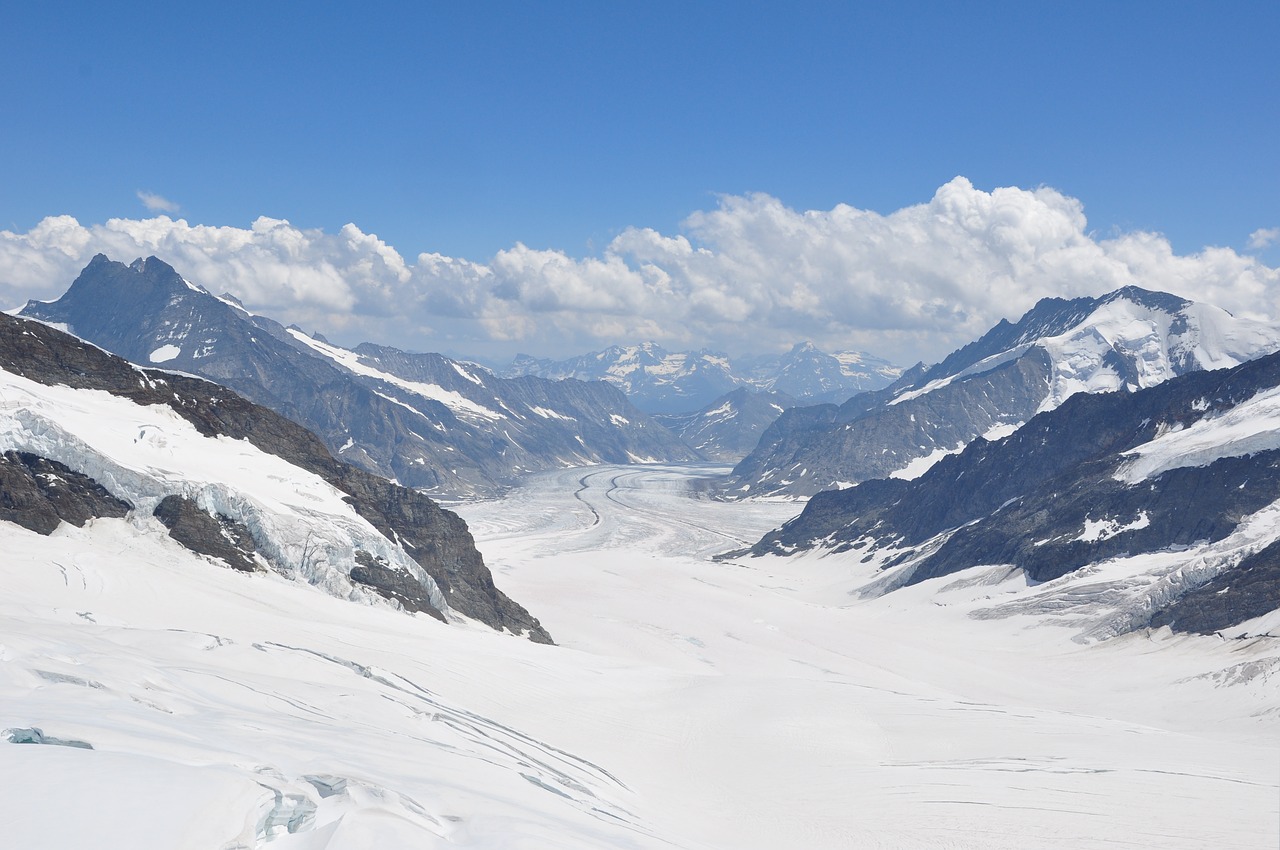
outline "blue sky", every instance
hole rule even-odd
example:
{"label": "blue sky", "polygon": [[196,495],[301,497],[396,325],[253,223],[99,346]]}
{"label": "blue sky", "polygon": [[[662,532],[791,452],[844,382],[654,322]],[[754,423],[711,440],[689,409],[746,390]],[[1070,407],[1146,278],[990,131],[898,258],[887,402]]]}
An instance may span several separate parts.
{"label": "blue sky", "polygon": [[[761,192],[793,211],[829,211],[841,204],[886,215],[927,201],[959,174],[979,190],[1046,187],[1082,203],[1091,239],[1141,232],[1162,233],[1178,256],[1221,245],[1275,267],[1280,257],[1266,230],[1280,227],[1280,5],[1272,3],[874,3],[371,3],[336,7],[291,3],[9,4],[0,31],[5,129],[0,135],[0,230],[23,235],[48,216],[69,215],[88,228],[113,218],[146,219],[161,211],[194,224],[248,228],[260,215],[336,235],[347,222],[383,240],[410,263],[423,251],[483,264],[517,244],[581,259],[601,256],[628,228],[689,235],[688,217]],[[962,335],[990,316],[983,314],[944,329]],[[580,342],[606,337],[600,326]]]}

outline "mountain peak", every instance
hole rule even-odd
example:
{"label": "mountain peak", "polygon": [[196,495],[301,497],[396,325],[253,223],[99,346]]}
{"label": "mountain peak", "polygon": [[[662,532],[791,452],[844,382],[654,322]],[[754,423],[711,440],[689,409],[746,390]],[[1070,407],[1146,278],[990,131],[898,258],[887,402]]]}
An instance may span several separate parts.
{"label": "mountain peak", "polygon": [[816,408],[790,410],[765,434],[756,450],[738,465],[728,486],[750,493],[806,494],[874,478],[914,476],[979,436],[993,437],[1025,422],[1038,413],[1054,409],[1075,394],[1138,390],[1190,372],[1234,366],[1280,348],[1280,327],[1233,317],[1217,308],[1170,294],[1129,286],[1099,297],[1043,298],[1014,324],[1003,319],[982,336],[921,373],[911,372],[884,393],[852,398],[835,411]]}
{"label": "mountain peak", "polygon": [[1129,285],[1116,290],[1103,296],[1098,300],[1099,306],[1112,303],[1119,300],[1126,300],[1148,308],[1172,314],[1180,311],[1191,305],[1192,301],[1166,292],[1149,290],[1133,285]]}

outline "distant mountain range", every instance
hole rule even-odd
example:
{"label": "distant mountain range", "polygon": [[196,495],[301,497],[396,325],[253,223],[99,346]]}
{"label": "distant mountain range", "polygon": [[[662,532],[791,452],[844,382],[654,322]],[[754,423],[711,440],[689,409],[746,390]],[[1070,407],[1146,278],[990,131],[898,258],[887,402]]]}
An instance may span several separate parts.
{"label": "distant mountain range", "polygon": [[1075,393],[1141,389],[1193,371],[1233,366],[1280,349],[1280,327],[1238,318],[1215,307],[1133,286],[1097,298],[1043,299],[1016,323],[1002,321],[983,336],[932,367],[916,366],[886,389],[859,394],[840,405],[813,405],[789,409],[764,432],[756,448],[737,465],[724,487],[727,494],[742,496],[775,495],[804,496],[877,478],[918,476],[945,455],[955,453],[980,436],[994,439],[1011,432],[1040,412],[1052,410]]}
{"label": "distant mountain range", "polygon": [[854,394],[886,386],[901,375],[901,368],[864,352],[847,351],[828,355],[807,342],[798,344],[785,354],[733,360],[726,355],[706,350],[671,353],[653,342],[614,347],[558,362],[521,355],[502,373],[510,377],[532,375],[555,380],[569,379],[606,381],[621,389],[636,406],[649,413],[684,414],[702,410],[725,394],[742,387],[757,391],[774,392],[805,402],[842,401]]}
{"label": "distant mountain range", "polygon": [[[137,366],[42,323],[0,314],[0,520],[48,536],[65,523],[80,526],[96,518],[128,519],[121,535],[149,535],[164,528],[174,543],[246,574],[267,571],[312,585],[340,598],[388,604],[449,622],[461,615],[541,643],[552,640],[536,619],[497,588],[463,520],[423,495],[335,459],[315,436],[293,422],[218,385],[199,378]],[[203,332],[197,339],[200,345],[214,345]]]}
{"label": "distant mountain range", "polygon": [[407,486],[454,498],[495,492],[524,473],[572,465],[645,461],[678,462],[696,460],[699,455],[631,404],[619,390],[603,382],[551,381],[536,377],[500,378],[479,367],[434,354],[414,354],[368,343],[350,351],[247,311],[231,297],[215,297],[154,256],[125,265],[98,254],[57,302],[29,302],[21,314],[64,326],[77,335],[133,362],[199,375],[226,386],[314,431],[336,456]]}
{"label": "distant mountain range", "polygon": [[[1260,634],[1269,628],[1257,620],[1280,608],[1280,354],[1272,354],[1229,369],[1186,372],[1135,392],[1077,393],[998,441],[974,440],[959,454],[945,458],[914,480],[883,478],[813,496],[799,517],[763,538],[751,551],[756,556],[814,550],[849,559],[850,575],[863,575],[862,594],[877,594],[966,571],[965,580],[935,585],[938,592],[974,586],[987,592],[984,617],[1036,614],[1081,629],[1084,638],[1103,638],[1149,626],[1169,626],[1181,632]],[[1207,313],[1184,304],[1164,316],[1189,318],[1171,359],[1153,356],[1144,363],[1163,369],[1170,360],[1185,367],[1226,355],[1203,347],[1226,338],[1212,336]],[[1086,312],[1111,307],[1114,315],[1128,314],[1140,303],[1174,306],[1172,302],[1129,291]],[[1062,338],[1061,323],[1041,325],[1051,338]],[[1189,320],[1198,315],[1200,327],[1193,336]]]}

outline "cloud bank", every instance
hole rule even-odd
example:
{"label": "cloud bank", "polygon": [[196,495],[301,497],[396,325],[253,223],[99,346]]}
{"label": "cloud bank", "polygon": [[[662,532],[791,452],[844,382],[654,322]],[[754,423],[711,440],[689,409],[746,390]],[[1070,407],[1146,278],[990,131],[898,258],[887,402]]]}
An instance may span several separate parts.
{"label": "cloud bank", "polygon": [[0,232],[0,294],[10,306],[58,297],[95,252],[123,261],[154,254],[214,293],[230,292],[252,309],[352,344],[365,339],[417,350],[443,350],[500,360],[518,351],[554,357],[619,343],[653,339],[670,347],[708,347],[736,354],[781,349],[806,339],[829,349],[861,348],[902,362],[935,360],[1003,318],[1014,319],[1041,297],[1096,295],[1131,283],[1213,303],[1239,315],[1270,319],[1280,296],[1280,271],[1226,247],[1177,256],[1161,235],[1139,231],[1101,240],[1088,232],[1082,203],[1051,188],[979,190],[960,176],[939,188],[931,200],[884,215],[842,204],[826,211],[797,211],[766,194],[721,197],[715,209],[693,213],[674,236],[639,227],[622,231],[598,256],[582,257],[517,244],[482,262],[427,252],[408,262],[396,249],[351,223],[334,233],[298,228],[283,220],[260,217],[249,229],[195,225],[163,215],[144,220],[116,219],[86,227],[67,215],[46,218],[26,233]]}

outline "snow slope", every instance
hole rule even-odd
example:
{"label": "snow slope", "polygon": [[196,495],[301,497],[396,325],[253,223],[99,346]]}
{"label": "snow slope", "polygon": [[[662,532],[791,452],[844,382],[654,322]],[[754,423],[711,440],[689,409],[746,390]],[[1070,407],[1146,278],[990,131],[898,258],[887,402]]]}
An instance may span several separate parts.
{"label": "snow slope", "polygon": [[[152,525],[151,513],[165,496],[176,493],[196,502],[202,509],[230,517],[248,527],[271,566],[286,575],[320,587],[340,597],[370,601],[378,597],[348,579],[357,549],[367,552],[412,575],[431,588],[432,603],[447,611],[447,604],[434,583],[409,556],[358,515],[342,493],[319,477],[261,450],[245,440],[205,436],[168,406],[143,406],[106,392],[45,385],[0,369],[0,451],[23,451],[58,461],[104,485],[113,495],[133,503],[139,524]],[[139,372],[139,383],[152,380]]]}
{"label": "snow slope", "polygon": [[535,606],[562,646],[545,646],[339,600],[272,574],[249,576],[214,566],[180,549],[157,528],[104,519],[44,536],[0,525],[4,593],[0,600],[0,729],[31,729],[94,749],[0,743],[0,818],[7,844],[24,847],[167,848],[722,848],[1237,848],[1274,847],[1279,838],[1277,646],[1273,638],[1233,641],[1155,631],[1084,646],[1037,614],[975,620],[992,598],[1025,590],[976,570],[869,600],[852,595],[873,571],[851,572],[849,560],[807,557],[716,564],[705,556],[755,539],[795,508],[781,503],[730,504],[692,498],[689,482],[711,470],[656,467],[592,467],[544,474],[500,500],[461,507],[501,582]]}

